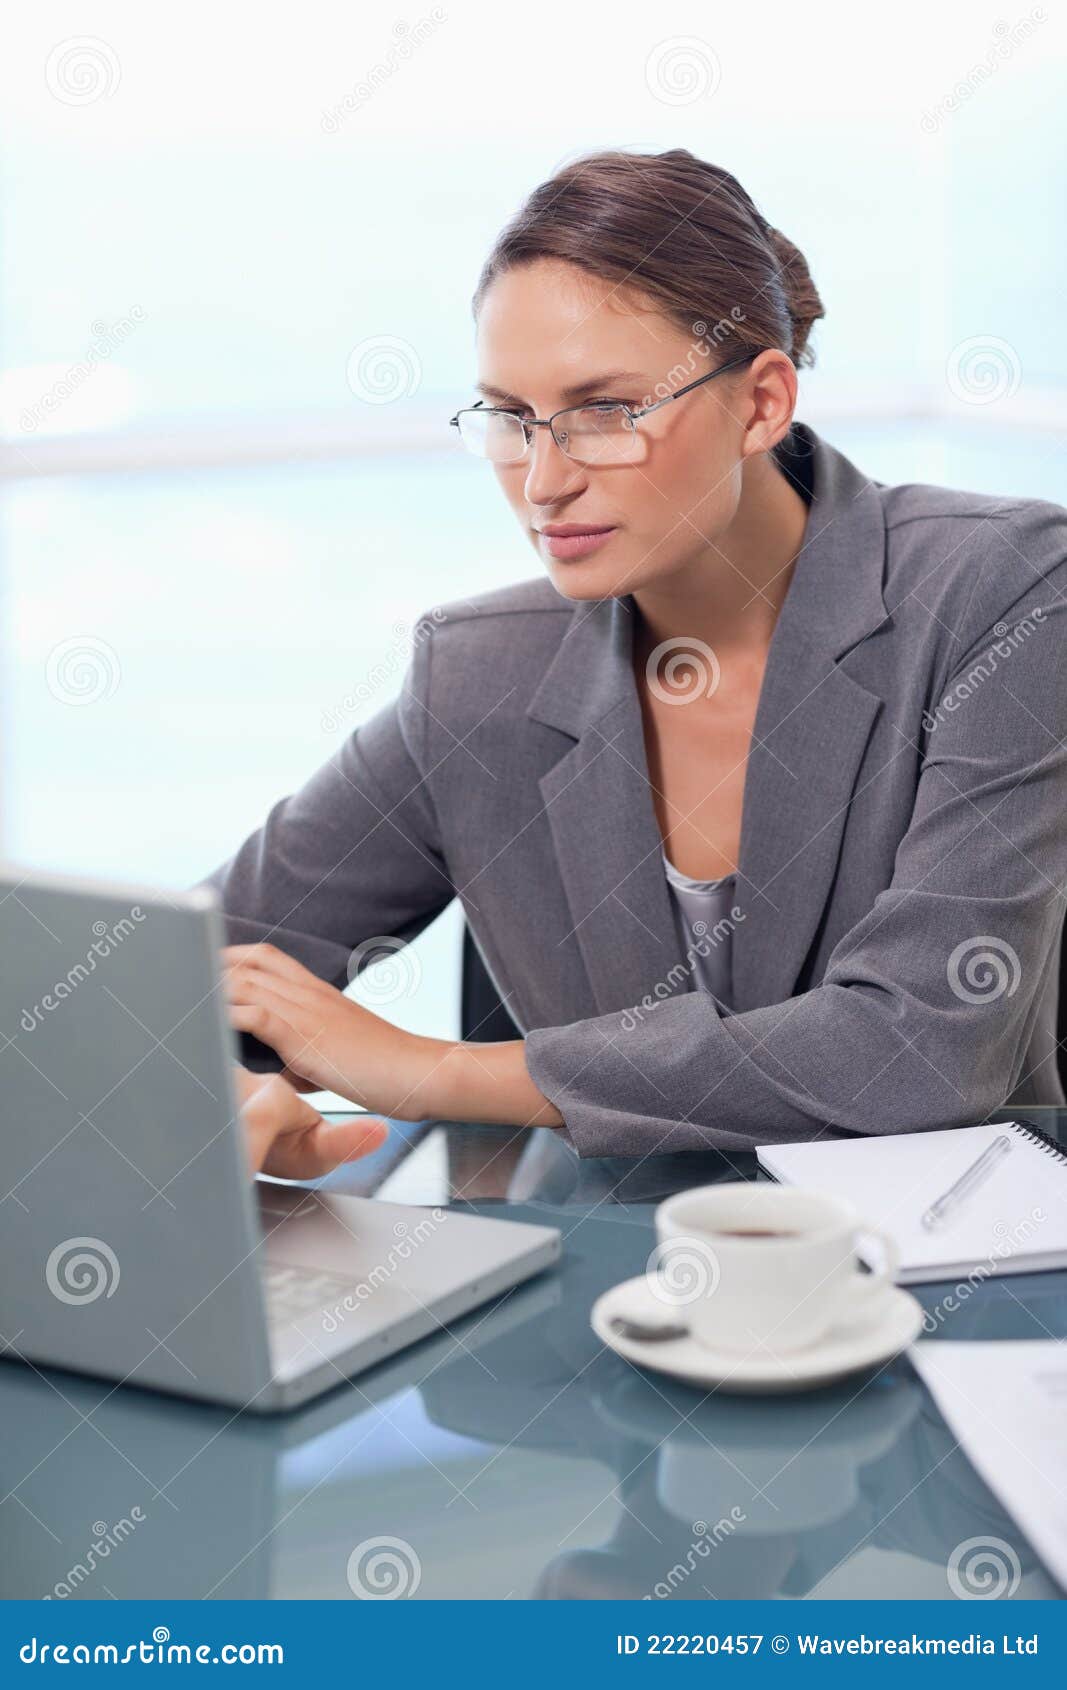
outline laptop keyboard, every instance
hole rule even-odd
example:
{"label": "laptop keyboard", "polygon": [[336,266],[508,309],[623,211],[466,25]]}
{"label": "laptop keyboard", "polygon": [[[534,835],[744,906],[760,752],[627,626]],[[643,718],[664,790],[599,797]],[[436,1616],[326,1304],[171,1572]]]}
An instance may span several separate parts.
{"label": "laptop keyboard", "polygon": [[338,1275],[277,1263],[268,1262],[261,1267],[261,1277],[269,1323],[273,1325],[285,1324],[316,1310],[335,1312],[338,1319],[344,1317],[343,1299],[355,1290],[354,1282]]}

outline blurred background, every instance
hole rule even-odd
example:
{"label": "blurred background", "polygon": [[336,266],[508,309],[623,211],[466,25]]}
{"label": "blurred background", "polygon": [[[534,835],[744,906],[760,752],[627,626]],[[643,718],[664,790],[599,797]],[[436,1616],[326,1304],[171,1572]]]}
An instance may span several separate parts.
{"label": "blurred background", "polygon": [[[458,451],[447,419],[474,395],[472,292],[491,241],[528,192],[568,158],[605,145],[650,152],[683,145],[737,174],[766,216],[805,251],[828,313],[815,332],[816,370],[802,373],[799,414],[879,481],[927,481],[1067,502],[1067,127],[1063,120],[1067,26],[1046,7],[903,4],[876,18],[843,4],[581,9],[550,0],[529,11],[488,4],[255,7],[243,0],[164,12],[128,0],[45,3],[7,17],[0,56],[3,150],[0,172],[0,576],[4,652],[0,720],[4,850],[22,863],[182,887],[227,858],[278,797],[294,788],[399,690],[419,612],[541,571],[486,468]],[[420,1032],[457,1035],[461,922],[455,905],[416,941],[404,991],[382,1012]]]}

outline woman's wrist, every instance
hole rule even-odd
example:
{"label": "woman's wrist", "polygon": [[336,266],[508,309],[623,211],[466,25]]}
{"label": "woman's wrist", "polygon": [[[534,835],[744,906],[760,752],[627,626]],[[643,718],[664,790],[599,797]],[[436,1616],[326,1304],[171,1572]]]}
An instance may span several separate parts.
{"label": "woman's wrist", "polygon": [[524,1127],[564,1125],[562,1116],[532,1081],[526,1068],[524,1040],[481,1043],[420,1038],[411,1066],[413,1078],[408,1104],[397,1113],[403,1119],[468,1121]]}
{"label": "woman's wrist", "polygon": [[225,947],[223,955],[230,1020],[237,1031],[252,1034],[278,1053],[289,1085],[335,1091],[375,1115],[416,1122],[438,1119],[496,1122],[518,1126],[563,1125],[561,1116],[535,1085],[526,1069],[524,1040],[476,1044],[428,1038],[405,1031],[322,980],[276,946],[264,944]]}

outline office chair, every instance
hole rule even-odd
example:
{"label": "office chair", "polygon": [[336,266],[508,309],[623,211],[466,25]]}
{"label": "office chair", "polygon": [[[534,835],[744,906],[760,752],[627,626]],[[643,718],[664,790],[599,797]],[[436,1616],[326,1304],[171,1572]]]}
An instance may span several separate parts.
{"label": "office chair", "polygon": [[522,1038],[521,1034],[498,994],[467,924],[463,924],[461,976],[461,1039],[471,1039],[477,1042],[498,1042]]}

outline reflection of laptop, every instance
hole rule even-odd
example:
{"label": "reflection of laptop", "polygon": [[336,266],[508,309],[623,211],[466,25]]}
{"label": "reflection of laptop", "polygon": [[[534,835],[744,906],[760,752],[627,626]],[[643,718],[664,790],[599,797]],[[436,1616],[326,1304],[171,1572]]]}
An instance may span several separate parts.
{"label": "reflection of laptop", "polygon": [[[420,1523],[440,1510],[438,1476],[474,1448],[480,1466],[492,1448],[441,1427],[420,1403],[421,1383],[448,1375],[457,1364],[470,1392],[485,1400],[502,1389],[500,1375],[472,1360],[508,1332],[525,1333],[525,1356],[538,1350],[529,1332],[560,1304],[561,1275],[544,1275],[375,1367],[352,1385],[332,1391],[290,1414],[254,1416],[143,1391],[120,1391],[103,1382],[24,1367],[0,1368],[0,1542],[0,1601],[71,1595],[124,1600],[286,1597],[345,1593],[345,1559],[363,1531],[346,1536],[346,1521],[359,1521],[389,1495],[390,1523],[421,1543]],[[401,1501],[390,1487],[399,1472],[411,1476],[413,1440],[418,1444],[426,1486],[405,1490]],[[443,1561],[455,1553],[455,1533],[440,1543]],[[537,1411],[524,1403],[516,1429]]]}
{"label": "reflection of laptop", "polygon": [[25,872],[0,868],[0,1079],[0,1349],[4,1354],[260,1411],[299,1404],[515,1285],[560,1258],[558,1229],[347,1197],[248,1177],[232,1084],[236,1042],[227,1025],[217,955],[224,936],[214,898],[205,890],[168,894]]}

